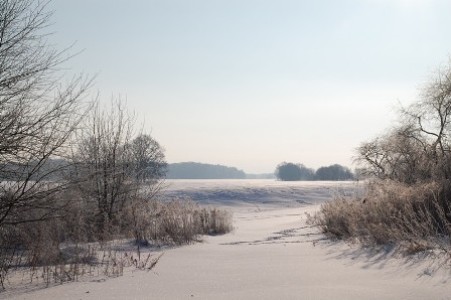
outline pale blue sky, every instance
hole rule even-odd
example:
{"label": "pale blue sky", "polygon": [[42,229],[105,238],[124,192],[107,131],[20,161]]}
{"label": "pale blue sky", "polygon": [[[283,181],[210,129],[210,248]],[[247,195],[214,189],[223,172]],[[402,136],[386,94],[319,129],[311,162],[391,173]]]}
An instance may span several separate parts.
{"label": "pale blue sky", "polygon": [[165,148],[168,162],[195,161],[234,166],[249,172],[272,172],[281,161],[299,162],[314,168],[335,163],[351,166],[354,149],[362,142],[382,133],[394,119],[398,101],[406,105],[415,99],[419,88],[438,66],[446,62],[451,52],[451,1],[405,0],[304,1],[224,0],[147,0],[143,1],[83,0],[74,1],[54,0],[51,6],[54,11],[52,30],[56,32],[52,38],[61,48],[76,42],[75,49],[85,50],[66,65],[73,71],[98,75],[93,93],[100,92],[105,102],[112,94],[126,96],[128,106],[146,121],[146,127]]}

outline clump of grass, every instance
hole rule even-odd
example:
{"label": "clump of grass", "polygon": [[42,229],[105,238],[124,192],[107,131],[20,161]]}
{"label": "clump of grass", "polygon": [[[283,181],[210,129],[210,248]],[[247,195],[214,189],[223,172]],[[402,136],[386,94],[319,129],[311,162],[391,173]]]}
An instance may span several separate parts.
{"label": "clump of grass", "polygon": [[[232,217],[229,212],[215,208],[202,208],[192,200],[188,199],[177,199],[168,202],[157,200],[142,204],[140,209],[132,211],[133,219],[131,230],[136,238],[137,243],[146,245],[151,243],[162,244],[172,244],[179,245],[189,243],[198,239],[200,235],[211,234],[209,235],[223,234],[232,230]],[[148,213],[141,213],[146,211]]]}
{"label": "clump of grass", "polygon": [[195,220],[198,230],[201,234],[216,235],[224,234],[230,232],[233,228],[231,220],[231,214],[227,211],[214,208],[208,209],[204,208],[200,210],[196,210],[194,216]]}
{"label": "clump of grass", "polygon": [[346,197],[339,197],[322,205],[319,212],[310,219],[311,223],[319,226],[323,233],[331,237],[346,240],[356,240],[364,245],[369,246],[392,244],[398,245],[408,253],[412,253],[434,248],[439,248],[447,253],[451,253],[451,225],[450,202],[447,198],[449,185],[432,183],[408,185],[392,181],[377,181],[368,184],[364,196],[352,198]]}

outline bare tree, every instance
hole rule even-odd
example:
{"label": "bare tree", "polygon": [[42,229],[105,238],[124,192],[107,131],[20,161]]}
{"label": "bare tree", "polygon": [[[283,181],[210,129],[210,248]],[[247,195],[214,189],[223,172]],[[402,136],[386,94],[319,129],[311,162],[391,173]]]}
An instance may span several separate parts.
{"label": "bare tree", "polygon": [[[151,199],[157,194],[161,187],[161,179],[165,172],[166,164],[162,147],[150,135],[142,134],[133,139],[133,133],[134,117],[128,114],[121,100],[112,101],[111,108],[108,112],[97,107],[93,111],[87,122],[86,129],[81,136],[76,150],[74,154],[75,176],[73,177],[89,206],[96,224],[97,233],[101,239],[107,238],[112,226],[116,226],[120,231],[122,222],[128,222],[121,217],[126,209],[133,209],[135,214],[139,206],[132,202]],[[144,182],[146,189],[141,189]]]}
{"label": "bare tree", "polygon": [[451,142],[450,138],[451,130],[451,61],[448,66],[439,70],[436,75],[425,87],[421,95],[421,100],[401,110],[401,125],[394,129],[388,134],[361,145],[358,149],[358,161],[364,163],[367,168],[367,172],[378,177],[391,179],[409,184],[431,180],[451,180]]}
{"label": "bare tree", "polygon": [[82,100],[91,82],[80,76],[75,78],[65,85],[61,84],[61,77],[57,69],[68,57],[67,51],[58,51],[47,44],[46,31],[51,13],[47,12],[47,2],[25,0],[0,0],[0,181],[0,224],[14,224],[37,221],[48,218],[55,213],[62,202],[54,201],[52,195],[65,187],[59,184],[49,184],[46,180],[55,169],[44,168],[52,158],[64,155],[66,146],[84,114],[84,104]]}
{"label": "bare tree", "polygon": [[357,160],[366,167],[365,172],[381,180],[371,180],[368,184],[361,201],[349,201],[341,199],[323,207],[318,219],[324,231],[341,238],[350,238],[361,241],[365,244],[373,244],[399,243],[417,251],[422,251],[437,248],[450,255],[451,219],[451,60],[448,66],[439,70],[422,91],[420,100],[401,110],[399,124],[388,133],[362,145],[358,149]]}
{"label": "bare tree", "polygon": [[10,267],[16,263],[21,264],[19,252],[28,250],[30,260],[39,261],[38,256],[58,252],[58,247],[49,239],[42,236],[58,235],[43,223],[62,215],[69,200],[60,196],[68,186],[60,174],[69,166],[61,160],[57,164],[54,159],[64,157],[73,134],[86,111],[86,105],[83,100],[92,81],[82,76],[77,76],[70,80],[61,80],[64,76],[58,69],[70,56],[68,50],[59,51],[47,43],[49,20],[52,14],[47,10],[47,2],[28,0],[0,0],[0,283],[3,283]]}
{"label": "bare tree", "polygon": [[80,137],[73,157],[75,172],[72,181],[77,183],[82,195],[90,206],[101,235],[105,233],[116,215],[122,208],[131,191],[135,189],[135,185],[129,180],[131,163],[128,146],[132,136],[132,125],[133,120],[127,113],[121,101],[112,101],[110,111],[104,111],[97,105],[88,118]]}
{"label": "bare tree", "polygon": [[363,163],[366,167],[363,171],[363,175],[368,175],[383,179],[388,179],[400,181],[407,183],[415,183],[417,180],[424,181],[432,176],[427,153],[423,151],[416,139],[410,138],[411,134],[410,130],[405,128],[397,128],[388,134],[377,138],[372,141],[363,143],[358,149],[358,162]]}

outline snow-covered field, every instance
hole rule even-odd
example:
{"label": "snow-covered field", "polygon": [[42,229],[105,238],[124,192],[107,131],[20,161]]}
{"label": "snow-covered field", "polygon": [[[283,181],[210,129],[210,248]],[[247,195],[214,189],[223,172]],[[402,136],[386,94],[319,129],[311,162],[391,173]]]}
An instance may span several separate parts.
{"label": "snow-covered field", "polygon": [[333,196],[345,194],[348,195],[358,192],[362,185],[355,182],[332,182],[310,181],[286,182],[267,179],[261,180],[167,180],[165,183],[166,188],[163,196],[170,199],[188,197],[203,205],[212,205],[228,207],[233,210],[242,206],[257,205],[265,207],[295,207],[301,204],[316,204],[330,200]]}
{"label": "snow-covered field", "polygon": [[437,261],[427,258],[422,260],[400,258],[389,251],[374,252],[339,242],[326,241],[317,229],[306,224],[306,213],[311,213],[318,209],[320,203],[330,200],[334,194],[358,192],[360,186],[351,182],[301,182],[291,183],[266,180],[175,180],[167,182],[166,197],[190,197],[204,205],[218,205],[234,212],[234,232],[221,236],[209,236],[201,243],[167,250],[153,271],[125,270],[124,276],[103,281],[96,280],[72,283],[14,296],[13,299],[451,299],[451,279],[448,268],[437,268]]}

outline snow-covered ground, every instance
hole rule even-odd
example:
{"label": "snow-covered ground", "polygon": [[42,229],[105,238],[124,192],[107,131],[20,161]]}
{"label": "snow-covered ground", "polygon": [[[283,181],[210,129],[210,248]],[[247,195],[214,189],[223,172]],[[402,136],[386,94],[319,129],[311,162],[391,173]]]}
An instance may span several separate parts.
{"label": "snow-covered ground", "polygon": [[242,206],[257,205],[268,207],[295,207],[301,204],[317,204],[332,199],[332,196],[357,193],[362,185],[356,182],[306,181],[288,182],[265,179],[260,180],[167,180],[165,183],[166,188],[163,196],[168,199],[188,197],[203,205],[212,205],[229,207],[233,210]]}
{"label": "snow-covered ground", "polygon": [[195,180],[168,181],[167,197],[190,197],[204,205],[219,205],[233,211],[235,228],[233,232],[222,236],[205,237],[204,242],[178,248],[166,250],[156,267],[152,271],[126,270],[124,276],[103,281],[96,280],[72,283],[17,295],[11,299],[311,299],[451,299],[451,279],[448,268],[437,269],[437,262],[428,258],[422,260],[401,258],[388,251],[375,252],[339,242],[326,241],[317,229],[306,224],[306,213],[311,213],[318,209],[320,203],[328,200],[337,193],[353,193],[361,187],[354,182],[304,182],[290,183],[265,180]]}

